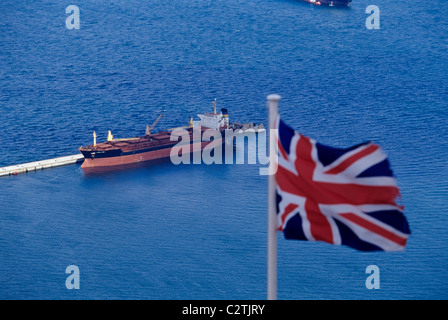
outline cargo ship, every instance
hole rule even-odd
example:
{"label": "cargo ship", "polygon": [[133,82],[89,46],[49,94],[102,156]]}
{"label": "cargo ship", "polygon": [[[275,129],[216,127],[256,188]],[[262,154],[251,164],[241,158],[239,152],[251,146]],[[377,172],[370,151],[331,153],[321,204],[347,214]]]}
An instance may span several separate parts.
{"label": "cargo ship", "polygon": [[318,6],[322,5],[327,6],[350,6],[350,3],[353,1],[351,0],[303,0],[305,1]]}
{"label": "cargo ship", "polygon": [[147,125],[145,135],[139,137],[115,139],[110,130],[108,133],[107,141],[100,143],[95,142],[97,137],[96,132],[93,133],[93,145],[84,146],[79,148],[85,159],[81,168],[86,169],[111,167],[165,159],[170,157],[171,148],[178,143],[177,138],[172,142],[170,138],[173,130],[181,128],[187,131],[190,136],[190,150],[202,150],[205,146],[211,142],[194,141],[193,136],[193,129],[200,126],[201,136],[204,131],[211,129],[219,131],[223,137],[225,129],[229,127],[229,122],[228,109],[222,108],[219,114],[216,109],[216,99],[213,105],[214,112],[199,114],[200,121],[194,121],[191,117],[188,126],[175,128],[168,130],[155,133],[151,132],[154,128],[162,116],[163,111],[151,126]]}

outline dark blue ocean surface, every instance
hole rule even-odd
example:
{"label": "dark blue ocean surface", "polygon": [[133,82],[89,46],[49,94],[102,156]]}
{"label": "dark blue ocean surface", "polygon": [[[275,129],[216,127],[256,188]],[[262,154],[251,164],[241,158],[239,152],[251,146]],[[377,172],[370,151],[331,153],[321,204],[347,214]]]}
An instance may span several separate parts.
{"label": "dark blue ocean surface", "polygon": [[[266,122],[266,96],[271,93],[281,94],[280,113],[287,124],[325,144],[344,148],[370,139],[381,145],[388,155],[399,185],[412,233],[404,253],[361,253],[346,247],[285,240],[278,234],[278,299],[448,299],[448,229],[448,29],[446,1],[378,1],[354,0],[350,8],[324,8],[293,0],[85,1],[0,1],[0,167],[77,153],[77,147],[91,143],[94,129],[102,142],[110,129],[116,138],[143,135],[146,123],[152,123],[162,109],[167,110],[157,128],[168,128],[187,124],[190,117],[211,109],[213,99],[218,98],[218,107],[228,108],[231,120]],[[84,174],[79,164],[0,179],[0,299],[264,299],[266,295],[266,177],[258,175],[259,165],[175,165],[168,163],[91,176]],[[375,4],[381,9],[381,29],[367,30],[365,7]],[[70,4],[79,5],[81,22],[79,30],[67,30],[65,8]],[[377,265],[380,270],[380,290],[368,290],[365,285],[367,265]],[[65,268],[76,264],[80,271],[80,290],[67,290]]]}

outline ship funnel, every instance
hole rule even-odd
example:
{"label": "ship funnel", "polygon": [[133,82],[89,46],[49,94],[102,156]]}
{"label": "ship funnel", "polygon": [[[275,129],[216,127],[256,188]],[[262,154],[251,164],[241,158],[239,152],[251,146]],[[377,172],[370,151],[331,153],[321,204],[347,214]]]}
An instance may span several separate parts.
{"label": "ship funnel", "polygon": [[224,108],[221,108],[221,112],[224,117],[228,117],[228,109]]}

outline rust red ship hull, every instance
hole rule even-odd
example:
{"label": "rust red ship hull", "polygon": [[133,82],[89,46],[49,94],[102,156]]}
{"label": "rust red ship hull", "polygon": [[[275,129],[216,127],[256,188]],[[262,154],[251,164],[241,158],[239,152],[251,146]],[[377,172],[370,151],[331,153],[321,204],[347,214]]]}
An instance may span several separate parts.
{"label": "rust red ship hull", "polygon": [[[94,145],[79,148],[85,159],[81,167],[85,169],[102,168],[127,165],[166,159],[167,161],[170,157],[172,148],[178,144],[178,141],[170,141],[170,132],[161,132],[142,137],[109,141]],[[187,130],[190,135],[190,143],[187,149],[191,152],[201,150],[211,142],[194,139],[192,127]],[[201,135],[206,129],[208,128],[201,128]]]}
{"label": "rust red ship hull", "polygon": [[[158,150],[154,150],[132,154],[116,156],[106,157],[96,157],[90,158],[86,157],[81,167],[81,168],[85,169],[90,168],[98,168],[114,166],[119,166],[137,163],[148,162],[156,160],[168,160],[170,157],[170,153],[173,145]],[[191,145],[191,150],[196,150],[196,148],[200,148],[201,151],[209,142],[202,142],[200,143],[196,143]]]}

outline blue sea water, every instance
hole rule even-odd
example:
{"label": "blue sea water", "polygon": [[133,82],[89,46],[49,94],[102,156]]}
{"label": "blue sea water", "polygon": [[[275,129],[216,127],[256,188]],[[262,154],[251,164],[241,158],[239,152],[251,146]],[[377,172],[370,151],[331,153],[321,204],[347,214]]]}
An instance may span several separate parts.
{"label": "blue sea water", "polygon": [[[404,253],[361,253],[346,247],[285,240],[278,234],[278,299],[448,299],[448,229],[448,64],[448,5],[447,1],[354,0],[350,8],[324,8],[293,0],[184,0],[46,1],[0,1],[0,166],[75,154],[79,146],[91,143],[93,130],[105,141],[108,129],[118,138],[143,134],[147,123],[152,123],[162,109],[167,110],[157,128],[168,128],[186,124],[191,116],[210,110],[215,97],[219,107],[227,107],[233,121],[266,123],[266,96],[271,93],[281,93],[280,112],[287,124],[325,144],[346,147],[371,139],[381,145],[388,155],[402,193],[402,199],[412,233]],[[85,175],[78,164],[9,177],[0,178],[0,299],[264,299],[266,295],[266,230],[267,178],[258,174],[259,165],[175,165],[167,163],[91,176]],[[372,3],[380,8],[380,30],[367,30],[365,8]],[[65,8],[72,3],[80,8],[80,29],[67,30]],[[80,269],[80,290],[66,290],[66,269],[71,264]],[[365,284],[368,265],[380,267],[380,289],[368,290]]]}

